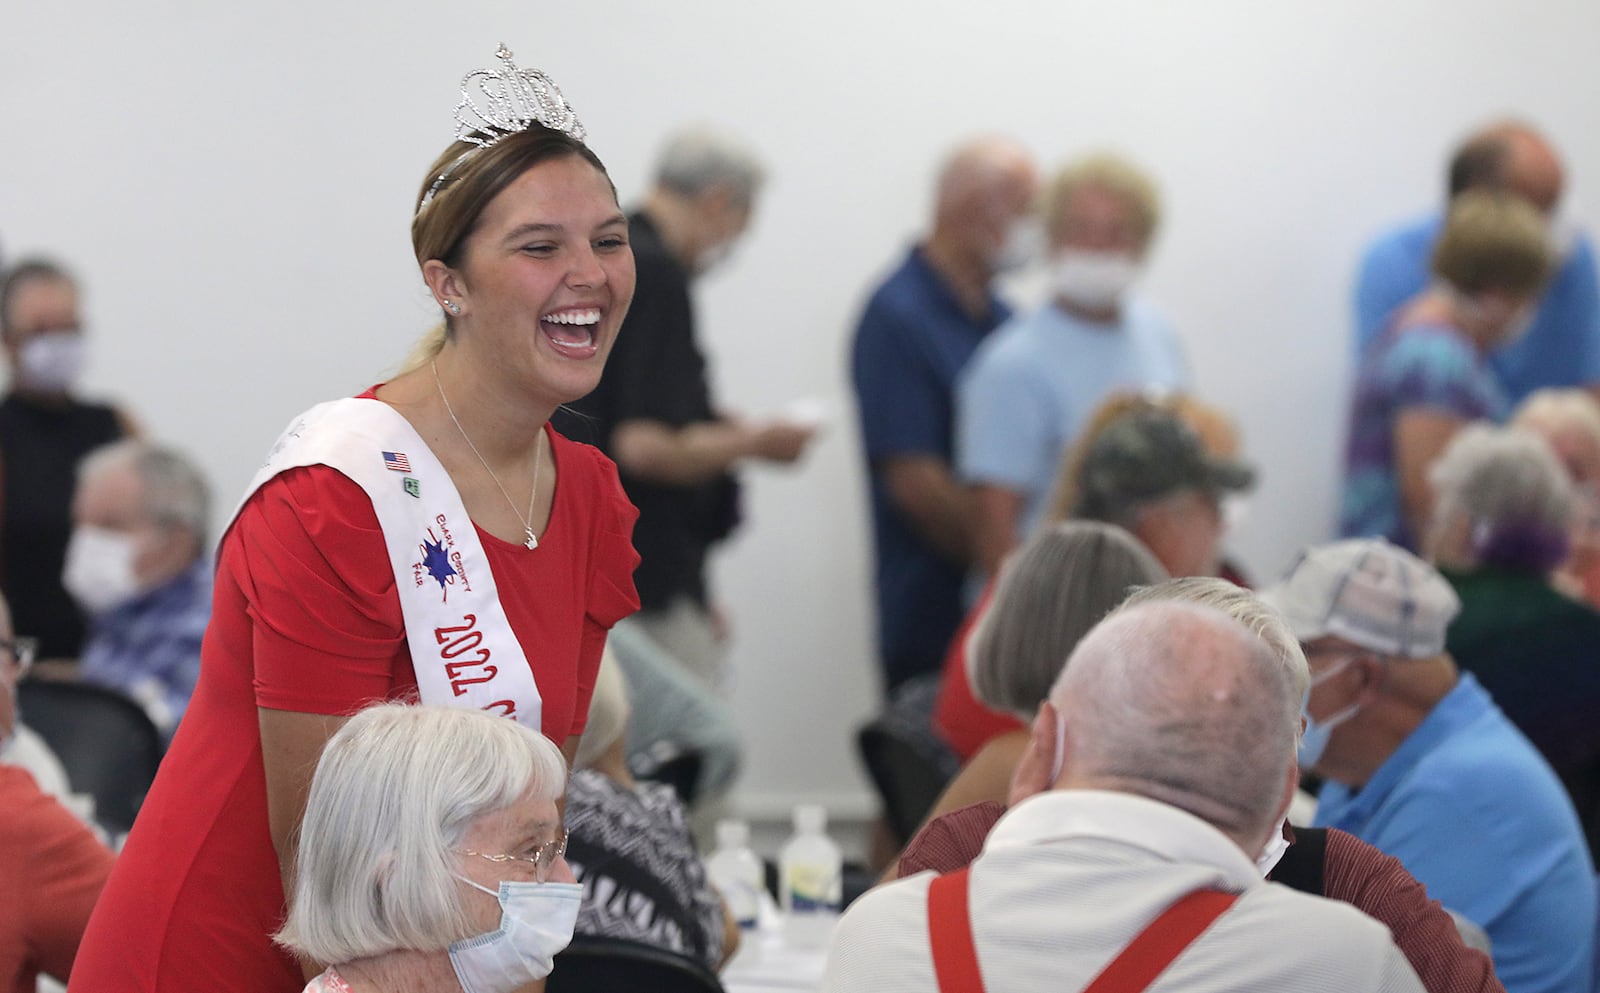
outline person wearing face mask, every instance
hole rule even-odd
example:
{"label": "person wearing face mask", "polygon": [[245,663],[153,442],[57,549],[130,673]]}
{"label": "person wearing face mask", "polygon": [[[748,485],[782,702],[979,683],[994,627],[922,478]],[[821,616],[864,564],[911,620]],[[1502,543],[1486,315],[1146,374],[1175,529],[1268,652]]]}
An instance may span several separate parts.
{"label": "person wearing face mask", "polygon": [[[1447,170],[1447,195],[1451,202],[1470,190],[1504,191],[1522,199],[1540,214],[1555,258],[1552,277],[1539,294],[1526,335],[1491,350],[1487,362],[1501,388],[1514,404],[1545,387],[1583,387],[1600,395],[1600,284],[1591,240],[1562,211],[1564,179],[1562,163],[1548,139],[1525,121],[1505,120],[1488,123],[1466,138],[1453,155]],[[1355,353],[1358,362],[1383,336],[1399,311],[1432,281],[1430,258],[1444,228],[1447,211],[1437,209],[1382,233],[1367,247],[1359,267],[1354,294],[1356,324]]]}
{"label": "person wearing face mask", "polygon": [[121,691],[141,704],[169,740],[191,697],[199,674],[202,642],[211,611],[212,565],[205,551],[209,494],[202,474],[179,452],[141,440],[128,440],[94,451],[82,462],[73,507],[74,530],[67,551],[62,582],[92,620],[77,673],[82,680]]}
{"label": "person wearing face mask", "polygon": [[1029,152],[1011,139],[992,136],[968,140],[949,154],[937,177],[932,230],[870,295],[852,339],[851,368],[864,451],[870,475],[874,533],[879,659],[886,689],[891,692],[905,681],[934,671],[962,616],[961,590],[965,572],[973,561],[973,521],[968,495],[953,471],[955,382],[981,342],[1012,314],[992,288],[997,275],[1031,261],[1040,233],[1033,209],[1039,181]]}
{"label": "person wearing face mask", "polygon": [[1345,831],[1398,858],[1441,904],[1480,927],[1491,941],[1496,974],[1510,993],[1550,993],[1584,989],[1591,980],[1596,926],[1595,870],[1572,805],[1555,773],[1470,674],[1461,674],[1445,648],[1446,629],[1460,608],[1448,581],[1421,559],[1378,538],[1337,542],[1308,549],[1263,597],[1280,611],[1305,650],[1313,677],[1304,704],[1306,725],[1299,749],[1300,768],[1324,777],[1313,824]]}
{"label": "person wearing face mask", "polygon": [[1385,927],[1349,906],[1265,883],[1258,861],[1276,847],[1297,779],[1294,756],[1303,684],[1255,632],[1218,610],[1189,603],[1157,602],[1123,608],[1096,626],[1076,646],[1033,723],[1024,765],[1043,768],[1044,789],[1013,804],[988,834],[982,854],[966,869],[937,876],[929,871],[878,887],[854,902],[838,924],[822,984],[826,993],[953,993],[970,990],[1050,991],[1086,988],[1095,976],[1121,976],[1094,988],[1166,991],[1227,988],[1236,991],[1419,991],[1424,988]]}
{"label": "person wearing face mask", "polygon": [[644,631],[714,696],[726,690],[725,630],[706,576],[709,551],[732,532],[740,521],[738,468],[754,460],[787,465],[801,458],[814,429],[784,420],[749,420],[721,411],[711,395],[709,365],[698,337],[692,299],[693,284],[723,262],[748,226],[765,173],[744,143],[708,129],[689,129],[668,137],[658,159],[654,186],[628,221],[637,274],[635,296],[597,389],[569,406],[579,416],[557,419],[574,437],[591,440],[616,462],[624,489],[640,513],[633,538],[641,560],[634,578],[642,608],[627,624]]}
{"label": "person wearing face mask", "polygon": [[62,266],[43,258],[19,261],[0,279],[0,345],[10,370],[10,386],[0,403],[0,587],[10,599],[19,624],[39,637],[41,659],[70,660],[78,658],[85,633],[85,617],[60,581],[71,525],[70,513],[76,463],[89,451],[134,433],[130,419],[116,407],[83,400],[76,391],[88,357],[76,282]]}
{"label": "person wearing face mask", "polygon": [[1053,300],[1036,313],[1012,319],[982,344],[958,383],[956,464],[974,496],[975,560],[985,574],[992,575],[1006,553],[1045,517],[1060,460],[1103,401],[1115,391],[1180,390],[1190,385],[1186,356],[1170,324],[1131,289],[1145,266],[1161,213],[1156,185],[1136,166],[1116,156],[1100,154],[1075,162],[1061,171],[1050,186],[1043,211],[1049,243]]}
{"label": "person wearing face mask", "polygon": [[572,937],[582,893],[565,861],[566,836],[556,804],[566,787],[566,760],[549,739],[516,722],[470,709],[389,702],[357,712],[326,744],[310,782],[287,916],[274,940],[302,959],[327,967],[305,986],[306,993],[401,993],[412,990],[511,993],[543,980]]}
{"label": "person wearing face mask", "polygon": [[1475,190],[1456,198],[1433,254],[1434,284],[1405,306],[1359,367],[1353,390],[1339,525],[1343,537],[1380,537],[1415,551],[1430,517],[1433,499],[1427,471],[1458,430],[1473,420],[1502,421],[1511,411],[1486,358],[1491,352],[1526,331],[1533,306],[1550,273],[1552,257],[1542,222],[1533,207],[1509,193]]}

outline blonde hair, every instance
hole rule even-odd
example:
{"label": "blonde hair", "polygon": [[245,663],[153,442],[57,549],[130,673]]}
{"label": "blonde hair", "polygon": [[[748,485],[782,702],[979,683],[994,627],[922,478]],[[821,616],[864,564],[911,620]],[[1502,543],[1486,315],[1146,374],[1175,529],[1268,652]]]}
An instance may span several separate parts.
{"label": "blonde hair", "polygon": [[1432,271],[1465,295],[1489,291],[1501,291],[1518,296],[1534,296],[1545,283],[1554,269],[1554,257],[1545,223],[1538,211],[1522,198],[1506,191],[1475,189],[1463,193],[1453,201],[1432,257]]}
{"label": "blonde hair", "polygon": [[1066,203],[1081,189],[1091,187],[1109,192],[1125,201],[1132,209],[1141,247],[1147,245],[1158,229],[1161,218],[1161,202],[1157,186],[1147,174],[1127,160],[1111,153],[1098,153],[1072,162],[1058,172],[1050,184],[1043,201],[1043,215],[1048,233],[1053,238],[1059,237],[1061,220]]}
{"label": "blonde hair", "polygon": [[1544,388],[1531,393],[1514,412],[1511,426],[1547,433],[1559,433],[1566,429],[1577,430],[1595,449],[1600,449],[1600,402],[1586,390],[1579,388]]}

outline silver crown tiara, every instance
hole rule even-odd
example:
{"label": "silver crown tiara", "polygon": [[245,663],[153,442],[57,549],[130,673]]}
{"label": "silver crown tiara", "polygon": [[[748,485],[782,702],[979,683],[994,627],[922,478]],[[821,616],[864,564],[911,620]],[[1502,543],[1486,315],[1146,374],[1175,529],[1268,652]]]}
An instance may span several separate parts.
{"label": "silver crown tiara", "polygon": [[[484,149],[510,136],[526,130],[535,123],[562,133],[581,143],[586,137],[585,129],[555,83],[538,69],[519,69],[513,61],[513,53],[502,43],[495,54],[501,65],[499,69],[478,69],[462,78],[462,98],[453,112],[457,123],[453,137]],[[431,201],[441,186],[462,162],[475,152],[475,147],[456,158],[436,179],[418,205],[418,214]]]}

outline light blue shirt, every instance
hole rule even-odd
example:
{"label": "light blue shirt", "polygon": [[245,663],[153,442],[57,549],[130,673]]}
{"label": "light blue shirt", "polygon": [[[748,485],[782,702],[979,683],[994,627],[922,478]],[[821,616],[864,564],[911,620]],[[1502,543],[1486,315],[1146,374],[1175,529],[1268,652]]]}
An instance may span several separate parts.
{"label": "light blue shirt", "polygon": [[[1568,387],[1600,384],[1600,286],[1592,247],[1587,237],[1579,236],[1541,299],[1535,320],[1523,339],[1493,354],[1489,361],[1500,383],[1514,404],[1541,387]],[[1443,225],[1443,214],[1435,213],[1383,234],[1368,247],[1360,266],[1354,300],[1357,325],[1356,352],[1359,359],[1388,327],[1396,311],[1431,282],[1431,253]]]}
{"label": "light blue shirt", "polygon": [[1480,926],[1490,937],[1496,973],[1509,993],[1567,993],[1588,988],[1592,976],[1596,921],[1595,872],[1575,813],[1562,785],[1528,740],[1512,725],[1470,673],[1464,676],[1358,792],[1330,780],[1321,790],[1314,826],[1343,829],[1400,860],[1436,900]]}
{"label": "light blue shirt", "polygon": [[994,485],[1026,495],[1026,501],[1019,523],[1019,540],[1032,531],[1048,508],[1063,457],[1096,410],[1113,392],[1184,389],[1190,384],[1187,363],[1181,344],[1167,319],[1137,297],[1124,304],[1121,322],[1111,325],[1093,324],[1071,316],[1052,305],[1003,324],[981,345],[958,383],[956,466],[968,483]]}

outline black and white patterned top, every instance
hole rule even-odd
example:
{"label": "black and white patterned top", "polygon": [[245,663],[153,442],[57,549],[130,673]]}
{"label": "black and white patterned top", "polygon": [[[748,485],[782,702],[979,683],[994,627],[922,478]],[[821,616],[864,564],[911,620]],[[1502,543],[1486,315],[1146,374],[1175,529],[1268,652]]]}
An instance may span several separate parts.
{"label": "black and white patterned top", "polygon": [[585,890],[574,933],[631,939],[691,956],[714,970],[722,959],[724,915],[720,898],[711,884],[688,829],[682,805],[670,787],[644,782],[632,791],[594,770],[580,770],[570,777],[565,820],[570,834],[566,859]]}

